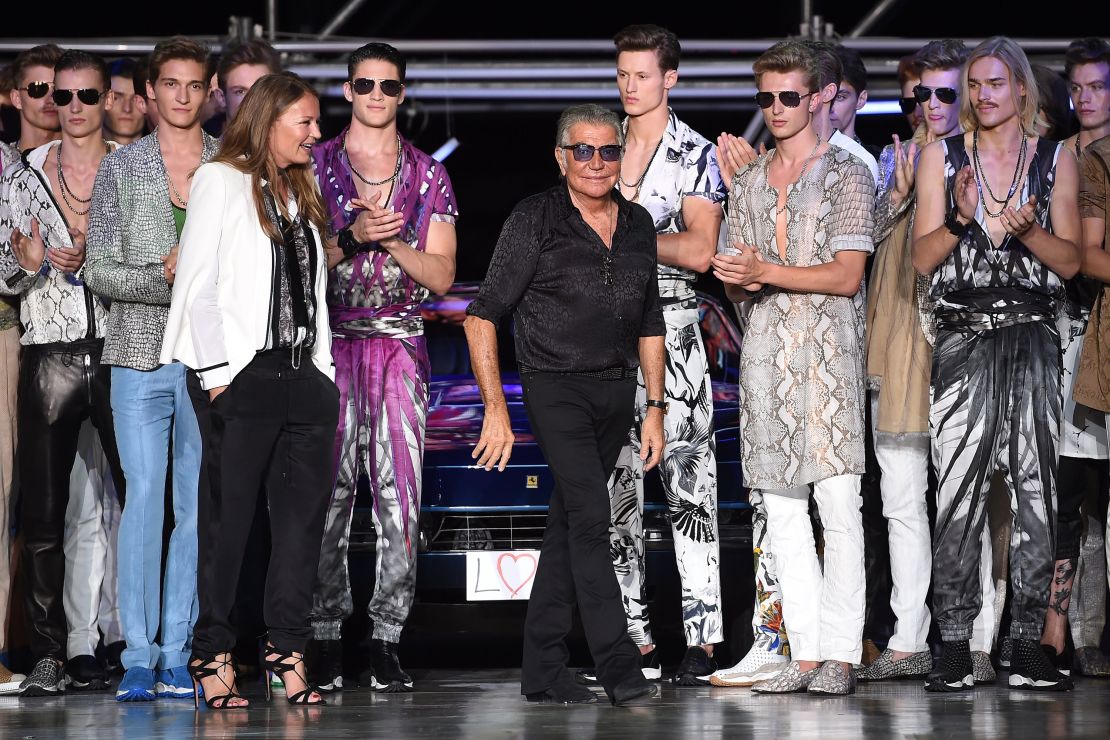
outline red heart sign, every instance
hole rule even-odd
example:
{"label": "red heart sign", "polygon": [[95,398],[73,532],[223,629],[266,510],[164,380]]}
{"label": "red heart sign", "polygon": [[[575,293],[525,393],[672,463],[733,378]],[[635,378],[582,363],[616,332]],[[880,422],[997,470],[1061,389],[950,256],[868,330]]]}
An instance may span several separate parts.
{"label": "red heart sign", "polygon": [[[510,593],[510,598],[514,597],[530,583],[535,575],[537,567],[537,559],[533,554],[527,553],[514,554],[510,553],[504,553],[497,558],[497,571],[503,583]],[[532,565],[526,576],[522,576],[519,564],[521,560]],[[504,569],[504,562],[507,558],[512,560],[515,566],[507,575]],[[519,580],[519,584],[514,586],[509,580]]]}

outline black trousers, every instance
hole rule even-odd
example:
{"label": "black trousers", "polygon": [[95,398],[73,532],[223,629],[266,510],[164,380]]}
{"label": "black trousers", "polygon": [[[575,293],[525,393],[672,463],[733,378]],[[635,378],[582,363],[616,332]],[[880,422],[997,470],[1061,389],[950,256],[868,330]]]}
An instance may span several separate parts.
{"label": "black trousers", "polygon": [[522,376],[524,399],[533,432],[555,480],[539,562],[528,608],[524,632],[522,694],[542,692],[566,679],[568,655],[565,639],[572,626],[573,610],[576,602],[600,683],[610,695],[617,684],[639,674],[641,666],[640,652],[628,635],[621,594],[611,560],[609,530],[612,517],[607,483],[633,422],[635,379],[607,380],[571,375],[529,373]]}
{"label": "black trousers", "polygon": [[34,660],[49,657],[65,660],[68,628],[63,606],[64,570],[63,540],[72,466],[75,460],[80,429],[86,419],[91,419],[97,430],[122,505],[125,484],[116,445],[110,402],[110,367],[100,365],[102,339],[24,346],[18,388],[18,464],[22,491],[20,525],[23,536],[23,566],[29,583],[25,601],[29,630],[29,642]]}
{"label": "black trousers", "polygon": [[271,643],[281,651],[302,652],[311,633],[309,617],[325,517],[334,479],[332,446],[338,421],[338,388],[316,368],[306,354],[301,367],[294,369],[287,349],[259,353],[210,406],[208,438],[205,454],[208,494],[198,501],[198,590],[200,609],[193,640],[193,654],[205,659],[233,649],[238,635],[229,618],[235,604],[241,565],[261,486],[266,488],[273,547],[266,577],[264,613]]}
{"label": "black trousers", "polygon": [[[1094,511],[1099,511],[1097,502],[1101,499],[1100,493],[1106,490],[1106,460],[1060,456],[1057,479],[1057,538],[1055,556],[1056,561],[1074,559],[1079,557],[1084,524],[1083,505],[1090,498]],[[1105,515],[1105,506],[1100,512]]]}

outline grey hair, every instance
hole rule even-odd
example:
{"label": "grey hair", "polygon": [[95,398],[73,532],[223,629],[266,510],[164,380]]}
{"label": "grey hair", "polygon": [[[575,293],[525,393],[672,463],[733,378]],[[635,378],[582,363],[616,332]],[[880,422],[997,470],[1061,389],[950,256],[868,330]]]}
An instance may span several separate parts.
{"label": "grey hair", "polygon": [[568,140],[570,129],[580,123],[611,126],[615,130],[617,137],[617,143],[623,147],[624,141],[624,134],[618,116],[610,110],[597,104],[589,103],[570,106],[562,112],[558,121],[556,137],[556,146],[564,146],[573,143]]}

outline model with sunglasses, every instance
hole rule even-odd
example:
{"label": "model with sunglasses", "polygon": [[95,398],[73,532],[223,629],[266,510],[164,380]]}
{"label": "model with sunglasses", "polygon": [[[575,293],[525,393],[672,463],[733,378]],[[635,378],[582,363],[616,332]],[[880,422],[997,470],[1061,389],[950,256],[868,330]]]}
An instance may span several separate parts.
{"label": "model with sunglasses", "polygon": [[897,77],[901,93],[899,100],[899,107],[908,125],[911,136],[916,134],[924,120],[923,109],[914,94],[914,89],[920,82],[920,70],[914,53],[900,59],[897,71]]}
{"label": "model with sunglasses", "polygon": [[[25,601],[35,668],[21,686],[23,696],[54,695],[64,688],[63,664],[70,646],[67,619],[80,616],[63,611],[63,592],[68,582],[63,547],[70,482],[82,423],[91,417],[110,462],[118,493],[123,494],[123,478],[116,449],[109,395],[109,370],[99,364],[108,314],[106,306],[75,276],[84,262],[88,207],[97,168],[110,147],[101,137],[101,126],[106,106],[107,70],[103,60],[82,52],[64,52],[53,70],[57,84],[51,94],[62,121],[62,138],[26,153],[22,165],[10,169],[3,183],[4,198],[0,207],[0,241],[3,245],[0,292],[20,296],[25,327],[19,412],[20,447],[18,465],[24,489],[36,493],[23,499],[20,527],[24,537],[24,560],[29,586]],[[107,688],[106,676],[91,654],[95,645],[69,655],[68,681],[75,688]],[[100,551],[101,567],[93,582],[84,585],[99,597],[104,551]]]}
{"label": "model with sunglasses", "polygon": [[[887,536],[892,587],[889,603],[896,619],[893,633],[880,657],[856,674],[861,681],[924,676],[932,669],[932,656],[926,643],[931,617],[926,604],[930,574],[920,566],[931,558],[927,497],[929,456],[928,420],[930,371],[932,360],[932,314],[927,281],[918,277],[910,259],[910,240],[915,209],[915,171],[919,146],[959,131],[957,96],[960,70],[969,50],[959,40],[932,41],[914,55],[923,81],[913,89],[925,112],[925,137],[903,144],[896,135],[880,156],[881,175],[877,199],[875,237],[878,244],[868,286],[867,374],[871,385],[871,416],[873,447],[881,472],[880,489]],[[974,653],[986,661],[983,667],[976,659],[976,673],[983,681],[994,675],[987,653]],[[993,619],[987,635],[993,635]]]}
{"label": "model with sunglasses", "polygon": [[430,293],[443,294],[451,287],[455,272],[457,206],[451,182],[444,166],[405,140],[397,129],[397,113],[405,98],[405,58],[389,44],[370,43],[351,53],[343,95],[352,103],[351,123],[335,138],[312,148],[316,174],[328,211],[331,236],[328,300],[334,339],[333,347],[342,411],[335,441],[336,481],[322,546],[312,619],[317,652],[312,675],[325,691],[342,687],[340,642],[342,622],[353,612],[347,565],[348,537],[359,475],[370,478],[377,541],[375,585],[368,612],[373,624],[369,669],[363,680],[379,692],[411,691],[414,683],[398,662],[397,645],[414,599],[424,438],[430,368],[419,305]]}
{"label": "model with sunglasses", "polygon": [[[1056,666],[1062,670],[1071,669],[1073,660],[1084,675],[1110,676],[1110,663],[1098,648],[1106,618],[1106,563],[1104,550],[1106,518],[1107,437],[1105,411],[1077,402],[1073,391],[1089,326],[1098,326],[1089,320],[1100,288],[1098,282],[1084,275],[1068,280],[1066,310],[1060,313],[1060,332],[1063,349],[1063,410],[1059,449],[1056,566],[1041,643],[1056,656]],[[1081,130],[1062,144],[1080,158],[1085,147],[1110,133],[1110,48],[1103,39],[1089,38],[1072,42],[1065,55],[1065,72],[1070,90],[1071,102]],[[1066,650],[1069,626],[1075,650]]]}
{"label": "model with sunglasses", "polygon": [[[117,423],[117,443],[127,481],[128,499],[122,515],[118,545],[118,592],[126,649],[121,657],[126,672],[117,692],[117,701],[148,701],[157,696],[188,697],[192,687],[186,669],[197,611],[197,504],[201,451],[200,431],[187,386],[186,368],[180,363],[161,364],[159,356],[166,324],[180,236],[184,224],[192,172],[215,154],[216,141],[201,131],[199,115],[209,87],[207,48],[181,36],[158,43],[151,57],[147,95],[159,110],[160,126],[151,134],[105,158],[98,173],[91,206],[87,262],[83,274],[90,288],[112,301],[103,361],[112,366],[112,407]],[[162,532],[171,428],[174,522],[162,584]]]}
{"label": "model with sunglasses", "polygon": [[[850,666],[860,661],[864,607],[864,588],[860,477],[864,470],[863,271],[872,243],[873,180],[866,166],[850,153],[821,140],[814,127],[814,114],[823,107],[820,62],[810,44],[788,40],[769,49],[754,63],[759,104],[777,147],[733,178],[728,217],[730,252],[723,250],[713,258],[714,272],[725,284],[730,300],[753,302],[740,363],[741,458],[745,482],[761,494],[790,632],[792,661],[774,677],[752,686],[759,693],[851,694],[855,688]],[[825,528],[824,568],[819,564],[809,517],[810,484]]]}
{"label": "model with sunglasses", "polygon": [[473,454],[481,467],[503,471],[510,460],[514,439],[500,377],[496,332],[503,317],[514,314],[517,356],[529,422],[555,480],[524,629],[522,692],[530,702],[573,704],[597,702],[594,692],[575,683],[567,668],[566,639],[577,603],[601,685],[616,706],[639,702],[657,695],[658,687],[643,678],[641,654],[628,634],[621,593],[611,560],[609,482],[633,421],[638,365],[647,386],[647,407],[641,429],[641,458],[647,471],[660,462],[664,438],[664,321],[657,288],[656,229],[647,210],[626,200],[616,187],[621,169],[622,128],[615,114],[595,104],[568,107],[559,118],[553,152],[564,181],[519,203],[504,225],[477,299],[468,306],[465,330],[485,409],[482,432]]}
{"label": "model with sunglasses", "polygon": [[1073,155],[1057,144],[1030,135],[1038,110],[1038,90],[1026,56],[1014,41],[996,36],[974,48],[964,68],[961,86],[961,123],[966,132],[925,147],[918,169],[918,205],[913,231],[912,260],[917,272],[931,277],[931,296],[937,303],[930,420],[934,462],[938,477],[937,521],[933,539],[933,608],[943,642],[943,656],[925,685],[929,691],[961,691],[974,685],[969,640],[981,603],[981,544],[990,479],[997,466],[1006,471],[1017,536],[1010,548],[1013,652],[1008,685],[1041,690],[1069,690],[1070,679],[1056,671],[1039,645],[1053,573],[1057,446],[1061,409],[1061,346],[1055,318],[1064,298],[1064,281],[1075,274],[1080,264],[1077,166]]}
{"label": "model with sunglasses", "polygon": [[[753,510],[753,544],[755,568],[755,602],[752,619],[753,643],[748,653],[735,665],[718,671],[709,679],[712,685],[728,687],[744,687],[772,678],[787,665],[790,652],[789,639],[783,617],[783,601],[773,544],[767,536],[767,516],[762,492],[754,487],[749,494]],[[786,109],[807,105],[812,97],[820,102],[812,111],[812,128],[819,139],[854,156],[875,175],[878,169],[872,156],[858,142],[835,129],[831,121],[831,108],[843,76],[843,68],[835,46],[829,42],[803,42],[817,64],[818,83],[816,89],[808,93],[785,89],[778,97],[768,94],[757,94],[756,101],[765,111],[779,101]],[[732,183],[739,169],[753,162],[755,153],[743,140],[724,133],[719,140],[728,153],[717,157],[722,175],[726,183]]]}
{"label": "model with sunglasses", "polygon": [[[707,362],[698,327],[699,313],[693,286],[698,274],[707,270],[715,250],[723,215],[719,204],[726,194],[718,172],[713,145],[683,122],[668,107],[669,91],[677,82],[681,46],[673,33],[659,26],[640,25],[623,28],[614,38],[617,54],[617,82],[625,114],[625,145],[618,183],[622,196],[649,209],[657,228],[659,291],[667,326],[664,424],[667,437],[661,472],[674,537],[675,555],[681,582],[682,610],[687,651],[674,677],[678,685],[692,685],[707,681],[716,668],[712,647],[723,640],[717,525],[716,461],[712,428],[712,393]],[[635,424],[617,462],[610,488],[614,566],[620,582],[631,635],[641,650],[645,677],[657,679],[661,676],[644,591],[646,558],[643,536],[644,472],[640,456],[639,427],[646,413],[647,391],[642,374],[637,385]],[[583,670],[578,679],[595,683],[596,671]]]}
{"label": "model with sunglasses", "polygon": [[[17,692],[24,675],[11,673],[8,668],[7,638],[9,590],[11,585],[11,524],[9,520],[17,437],[16,413],[20,347],[20,321],[15,299],[0,297],[0,694]],[[0,173],[20,162],[21,154],[58,138],[59,127],[56,110],[49,94],[53,84],[53,67],[62,52],[55,44],[35,46],[19,54],[10,67],[13,86],[8,96],[10,102],[20,113],[20,141],[10,144],[0,142]]]}

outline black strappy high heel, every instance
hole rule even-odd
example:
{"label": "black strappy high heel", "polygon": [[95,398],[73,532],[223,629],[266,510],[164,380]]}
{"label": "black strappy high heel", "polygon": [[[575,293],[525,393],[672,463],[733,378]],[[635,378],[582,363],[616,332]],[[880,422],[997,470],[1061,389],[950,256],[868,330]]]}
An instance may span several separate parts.
{"label": "black strappy high heel", "polygon": [[[265,689],[265,695],[268,702],[272,700],[271,674],[276,674],[285,686],[285,674],[291,671],[295,673],[298,665],[304,665],[303,653],[299,658],[295,653],[282,651],[268,642],[263,647],[262,662],[266,669],[263,673],[263,678]],[[307,678],[303,678],[306,688],[291,696],[286,697],[287,702],[292,705],[323,705],[327,703],[319,693],[317,689],[307,682]],[[310,699],[315,692],[318,697],[318,702]]]}
{"label": "black strappy high heel", "polygon": [[223,694],[212,696],[205,692],[204,703],[211,709],[225,710],[249,708],[249,703],[240,705],[229,705],[232,699],[245,699],[225,682],[220,673],[221,669],[225,667],[230,668],[234,677],[235,669],[231,661],[230,653],[222,653],[206,661],[202,658],[192,657],[187,665],[187,669],[193,681],[194,695],[194,707],[199,710],[201,681],[206,678],[216,676],[227,691]]}

